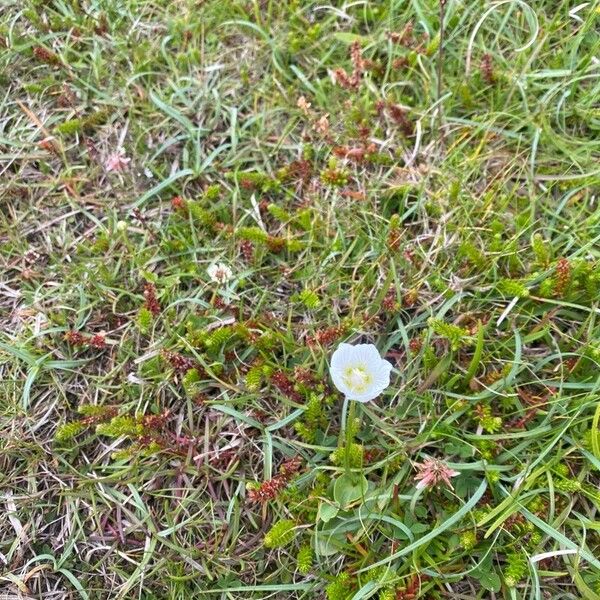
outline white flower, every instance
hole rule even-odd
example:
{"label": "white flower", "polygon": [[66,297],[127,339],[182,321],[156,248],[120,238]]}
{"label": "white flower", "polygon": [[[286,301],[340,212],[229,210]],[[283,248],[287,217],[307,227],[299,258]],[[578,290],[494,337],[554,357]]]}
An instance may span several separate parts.
{"label": "white flower", "polygon": [[330,367],[331,376],[336,387],[341,392],[350,400],[355,400],[361,402],[367,402],[378,396],[383,390],[389,386],[390,380],[391,363],[383,359],[374,344],[365,344],[353,345],[341,343],[332,355]]}
{"label": "white flower", "polygon": [[214,282],[222,284],[230,280],[233,274],[231,269],[226,265],[222,263],[212,263],[207,269],[207,273],[211,280]]}

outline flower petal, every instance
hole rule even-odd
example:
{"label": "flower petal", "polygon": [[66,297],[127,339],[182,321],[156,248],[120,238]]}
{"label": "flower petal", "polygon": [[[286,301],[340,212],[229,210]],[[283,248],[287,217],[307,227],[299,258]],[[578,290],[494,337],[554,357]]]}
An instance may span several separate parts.
{"label": "flower petal", "polygon": [[[375,398],[389,385],[392,366],[388,361],[383,360],[374,344],[359,344],[354,346],[346,343],[341,343],[332,355],[330,363],[330,371],[333,382],[337,389],[349,399],[361,402],[367,402]],[[357,369],[369,376],[368,386],[358,386],[360,391],[349,381],[348,369]]]}
{"label": "flower petal", "polygon": [[357,394],[351,391],[346,395],[348,399],[353,400],[364,403],[370,401],[374,399],[381,393],[382,389],[370,387],[367,391],[363,392],[364,393]]}
{"label": "flower petal", "polygon": [[332,366],[330,370],[331,377],[336,388],[342,393],[347,396],[350,392],[349,388],[345,385],[343,374],[344,376],[343,368],[339,366],[335,368]]}
{"label": "flower petal", "polygon": [[368,364],[373,364],[378,362],[382,360],[380,354],[375,345],[371,344],[357,344],[354,348],[359,358],[363,361]]}
{"label": "flower petal", "polygon": [[349,365],[355,358],[354,348],[352,345],[345,343],[341,343],[334,352],[331,358],[330,367],[333,370],[337,369],[338,370],[343,368]]}
{"label": "flower petal", "polygon": [[393,367],[392,364],[385,360],[380,360],[380,361],[376,368],[373,372],[374,382],[375,385],[380,386],[382,390],[389,386],[390,382],[390,374]]}

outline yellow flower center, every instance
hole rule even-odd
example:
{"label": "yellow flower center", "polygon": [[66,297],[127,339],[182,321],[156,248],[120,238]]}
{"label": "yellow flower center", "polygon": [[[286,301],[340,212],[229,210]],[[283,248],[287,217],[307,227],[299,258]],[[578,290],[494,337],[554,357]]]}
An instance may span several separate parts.
{"label": "yellow flower center", "polygon": [[355,366],[351,367],[347,367],[344,372],[343,380],[347,387],[354,393],[359,394],[364,393],[372,381],[372,376],[367,371],[364,366]]}

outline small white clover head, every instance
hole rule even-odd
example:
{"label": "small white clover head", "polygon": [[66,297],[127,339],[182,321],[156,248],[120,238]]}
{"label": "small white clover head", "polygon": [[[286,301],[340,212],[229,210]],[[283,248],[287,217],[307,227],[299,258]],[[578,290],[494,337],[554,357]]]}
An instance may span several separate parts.
{"label": "small white clover head", "polygon": [[212,281],[216,283],[223,284],[230,280],[233,274],[231,269],[226,265],[222,263],[212,263],[207,269],[207,273],[209,277]]}
{"label": "small white clover head", "polygon": [[330,373],[335,386],[341,392],[350,400],[355,400],[361,402],[367,402],[375,398],[389,386],[390,380],[391,363],[383,359],[374,344],[363,344],[353,345],[341,343],[332,355],[330,366]]}

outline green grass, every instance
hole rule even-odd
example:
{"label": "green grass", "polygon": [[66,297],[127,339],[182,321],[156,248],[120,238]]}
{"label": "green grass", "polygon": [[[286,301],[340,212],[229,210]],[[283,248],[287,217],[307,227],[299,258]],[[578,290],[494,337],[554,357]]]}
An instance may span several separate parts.
{"label": "green grass", "polygon": [[[439,3],[427,0],[352,3],[128,0],[98,2],[6,0],[0,20],[0,596],[42,598],[236,599],[243,598],[600,599],[600,307],[600,111],[600,5],[560,2],[466,2],[447,0],[442,39]],[[340,341],[373,342],[394,366],[390,388],[375,401],[360,406],[344,431],[347,406],[328,378],[328,360]],[[458,472],[453,488],[415,489],[416,464],[437,457]],[[131,160],[121,172],[106,172],[105,162],[120,146]],[[233,278],[222,285],[211,280],[206,269],[215,262],[229,266]]]}

